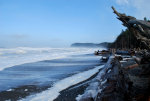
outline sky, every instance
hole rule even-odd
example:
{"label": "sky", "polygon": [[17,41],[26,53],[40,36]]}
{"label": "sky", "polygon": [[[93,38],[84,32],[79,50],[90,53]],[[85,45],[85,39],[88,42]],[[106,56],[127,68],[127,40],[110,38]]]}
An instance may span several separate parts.
{"label": "sky", "polygon": [[129,15],[134,16],[139,19],[143,19],[145,16],[150,19],[150,0],[0,0],[0,47],[65,47],[69,46],[73,43],[79,42],[84,43],[92,43],[109,42],[113,42],[115,39],[125,27],[123,27],[120,21],[116,19],[116,15],[112,12],[111,6],[114,6],[119,12],[128,14]]}

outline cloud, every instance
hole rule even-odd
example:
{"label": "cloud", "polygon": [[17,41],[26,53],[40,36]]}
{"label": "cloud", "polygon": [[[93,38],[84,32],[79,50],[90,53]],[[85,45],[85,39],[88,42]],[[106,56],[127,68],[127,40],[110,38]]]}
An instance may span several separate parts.
{"label": "cloud", "polygon": [[142,18],[146,17],[150,19],[150,0],[116,0],[116,4],[123,6],[125,6],[132,7],[136,9],[135,16],[141,19],[144,19]]}

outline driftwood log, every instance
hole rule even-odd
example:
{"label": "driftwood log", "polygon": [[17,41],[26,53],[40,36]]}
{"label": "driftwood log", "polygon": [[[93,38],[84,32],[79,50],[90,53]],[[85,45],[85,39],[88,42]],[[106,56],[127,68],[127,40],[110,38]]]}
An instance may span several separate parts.
{"label": "driftwood log", "polygon": [[150,22],[148,21],[142,20],[138,20],[134,17],[130,16],[125,15],[127,14],[122,14],[117,11],[116,10],[113,6],[112,8],[114,12],[118,17],[117,18],[121,21],[122,21],[124,26],[128,28],[130,32],[132,32],[139,42],[143,44],[141,45],[143,45],[145,49],[150,50]]}

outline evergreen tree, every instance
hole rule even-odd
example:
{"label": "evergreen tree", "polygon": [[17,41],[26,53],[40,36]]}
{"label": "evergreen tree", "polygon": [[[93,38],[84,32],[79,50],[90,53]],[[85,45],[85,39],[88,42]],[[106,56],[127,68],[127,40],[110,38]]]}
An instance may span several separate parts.
{"label": "evergreen tree", "polygon": [[128,49],[132,48],[136,48],[141,47],[140,43],[139,42],[135,37],[133,34],[134,33],[131,33],[127,28],[126,30],[122,30],[122,31],[118,37],[116,39],[110,46],[112,48]]}

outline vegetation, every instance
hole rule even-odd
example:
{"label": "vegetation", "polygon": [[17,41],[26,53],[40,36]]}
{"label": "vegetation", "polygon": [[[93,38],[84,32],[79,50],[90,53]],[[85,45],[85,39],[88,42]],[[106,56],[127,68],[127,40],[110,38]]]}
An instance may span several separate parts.
{"label": "vegetation", "polygon": [[115,48],[126,49],[134,48],[143,47],[141,45],[132,33],[127,29],[124,31],[123,29],[121,33],[116,39],[110,46],[111,48]]}

